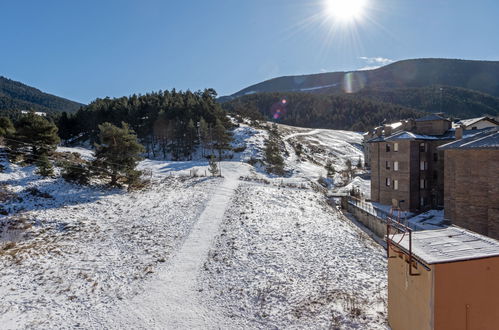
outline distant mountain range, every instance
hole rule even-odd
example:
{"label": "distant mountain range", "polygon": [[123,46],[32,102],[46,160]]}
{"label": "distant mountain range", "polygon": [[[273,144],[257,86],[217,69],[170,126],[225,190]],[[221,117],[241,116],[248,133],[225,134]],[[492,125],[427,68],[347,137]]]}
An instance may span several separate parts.
{"label": "distant mountain range", "polygon": [[[324,73],[307,75],[278,77],[247,87],[232,95],[219,98],[226,109],[250,109],[261,113],[265,119],[271,119],[273,115],[269,111],[278,99],[292,96],[293,100],[300,103],[300,108],[293,107],[294,118],[288,118],[284,115],[280,117],[281,122],[302,126],[311,125],[332,128],[337,124],[325,122],[326,118],[334,117],[334,112],[346,113],[350,107],[366,107],[355,111],[359,115],[366,115],[370,118],[379,118],[372,113],[374,101],[377,109],[398,107],[403,110],[400,114],[422,114],[432,112],[443,112],[452,117],[467,118],[485,115],[499,116],[499,61],[479,61],[448,59],[415,59],[400,61],[374,70]],[[343,108],[327,108],[329,102],[325,102],[324,95],[333,98],[342,97]],[[315,119],[313,123],[295,119],[309,117],[306,112],[319,112],[327,116],[319,117],[312,115]],[[353,123],[349,128],[359,128],[377,123],[362,118],[362,123]],[[275,98],[269,97],[269,94],[274,94]]]}
{"label": "distant mountain range", "polygon": [[232,98],[260,92],[295,92],[332,93],[357,92],[362,89],[368,89],[381,90],[399,88],[415,88],[439,85],[469,89],[499,97],[499,61],[480,61],[445,59],[415,59],[395,62],[389,65],[373,70],[345,72],[336,72],[294,76],[285,76],[272,79],[245,88],[227,98]]}
{"label": "distant mountain range", "polygon": [[22,83],[0,76],[0,113],[8,110],[12,110],[16,111],[21,110],[31,110],[50,113],[57,112],[74,112],[84,105],[83,104],[49,94],[43,92],[33,87],[28,86]]}

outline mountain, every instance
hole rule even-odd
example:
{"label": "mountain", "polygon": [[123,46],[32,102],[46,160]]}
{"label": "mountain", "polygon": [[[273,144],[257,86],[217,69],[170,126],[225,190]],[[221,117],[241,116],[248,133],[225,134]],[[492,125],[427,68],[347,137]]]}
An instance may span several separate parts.
{"label": "mountain", "polygon": [[260,114],[265,119],[272,119],[271,110],[279,99],[292,98],[293,102],[286,105],[286,113],[280,115],[279,120],[286,124],[309,127],[359,130],[377,124],[384,119],[401,119],[405,116],[416,117],[424,113],[443,112],[454,118],[470,118],[484,115],[499,116],[499,62],[444,59],[418,59],[400,61],[374,70],[346,72],[337,72],[297,76],[279,77],[246,88],[230,96],[219,99],[227,110],[257,118]]}
{"label": "mountain", "polygon": [[374,70],[343,72],[336,72],[294,76],[279,77],[250,86],[230,96],[230,98],[261,92],[280,92],[341,93],[345,92],[354,93],[364,89],[418,88],[439,85],[469,89],[499,97],[499,61],[480,61],[449,59],[414,59],[399,61]]}
{"label": "mountain", "polygon": [[76,112],[83,104],[49,94],[43,92],[37,89],[7,78],[0,76],[0,111],[7,110],[33,110],[51,113],[56,112]]}

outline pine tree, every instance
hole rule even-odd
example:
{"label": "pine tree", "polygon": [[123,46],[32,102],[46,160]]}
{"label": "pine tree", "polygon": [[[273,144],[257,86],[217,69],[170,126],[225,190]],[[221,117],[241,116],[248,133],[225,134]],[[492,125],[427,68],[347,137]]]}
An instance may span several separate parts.
{"label": "pine tree", "polygon": [[196,137],[197,135],[196,128],[192,119],[190,119],[187,126],[186,133],[187,150],[191,160],[192,158],[192,154],[195,148],[196,142]]}
{"label": "pine tree", "polygon": [[358,169],[362,169],[363,168],[362,164],[362,160],[360,156],[359,156],[358,160],[357,165],[356,165]]}
{"label": "pine tree", "polygon": [[335,173],[335,170],[333,165],[331,161],[332,160],[328,160],[325,166],[325,168],[327,172],[327,177],[330,178],[334,177]]}
{"label": "pine tree", "polygon": [[0,116],[0,140],[3,136],[4,137],[11,135],[15,132],[15,129],[13,124],[11,120],[7,117]]}
{"label": "pine tree", "polygon": [[201,144],[203,158],[205,154],[206,149],[209,149],[210,143],[210,136],[209,127],[207,123],[204,119],[202,116],[199,123],[199,136]]}
{"label": "pine tree", "polygon": [[348,179],[350,179],[352,176],[353,169],[352,166],[352,161],[349,159],[347,159],[345,165],[346,163],[346,169],[347,167],[346,171]]}
{"label": "pine tree", "polygon": [[36,159],[35,163],[38,169],[38,173],[43,176],[50,176],[54,174],[53,171],[53,167],[51,163],[48,158],[47,154],[45,153],[44,153],[40,155],[38,159]]}
{"label": "pine tree", "polygon": [[218,151],[219,155],[219,160],[221,160],[222,159],[223,151],[224,150],[228,148],[228,144],[230,140],[230,136],[227,133],[226,129],[222,123],[220,119],[216,119],[216,124],[213,130],[213,139],[215,146]]}
{"label": "pine tree", "polygon": [[130,179],[135,179],[139,176],[135,168],[141,158],[140,154],[144,152],[144,148],[138,141],[134,131],[130,129],[126,123],[123,123],[121,128],[108,123],[99,125],[100,135],[100,144],[95,145],[96,149],[94,166],[101,169],[98,174],[110,177],[110,185],[117,185],[120,180],[124,179],[126,183],[130,183]]}
{"label": "pine tree", "polygon": [[52,166],[48,157],[56,148],[60,140],[57,134],[58,130],[55,124],[43,117],[30,112],[29,114],[22,116],[15,126],[15,132],[9,135],[6,144],[10,151],[11,159],[16,160],[23,154],[29,155],[25,160],[32,163],[36,163],[40,174],[45,176],[52,175]]}
{"label": "pine tree", "polygon": [[265,159],[268,165],[267,168],[268,171],[275,174],[280,175],[284,174],[284,160],[280,152],[279,146],[275,138],[271,138],[266,141],[265,155]]}
{"label": "pine tree", "polygon": [[219,172],[219,170],[214,156],[212,154],[209,160],[209,169],[208,169],[212,176],[216,176]]}

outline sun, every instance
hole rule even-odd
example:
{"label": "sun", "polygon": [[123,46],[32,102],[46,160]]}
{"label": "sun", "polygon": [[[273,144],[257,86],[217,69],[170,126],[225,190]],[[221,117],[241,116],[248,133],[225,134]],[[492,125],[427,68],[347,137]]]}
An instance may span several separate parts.
{"label": "sun", "polygon": [[341,22],[346,23],[354,21],[361,19],[364,13],[365,7],[366,9],[367,0],[325,0],[325,9],[328,16],[332,18]]}

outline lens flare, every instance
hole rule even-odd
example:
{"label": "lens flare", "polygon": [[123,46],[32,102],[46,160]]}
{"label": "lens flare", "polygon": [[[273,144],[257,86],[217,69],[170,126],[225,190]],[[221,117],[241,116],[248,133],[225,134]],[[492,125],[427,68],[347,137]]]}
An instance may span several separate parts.
{"label": "lens flare", "polygon": [[344,75],[343,82],[343,89],[345,93],[355,93],[361,90],[365,87],[367,78],[363,72],[349,72]]}
{"label": "lens flare", "polygon": [[286,114],[286,106],[288,102],[285,98],[284,98],[278,102],[274,103],[271,107],[270,112],[273,119],[276,120],[282,119]]}

